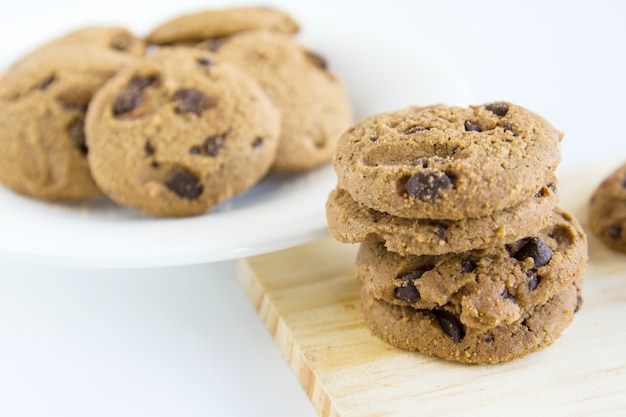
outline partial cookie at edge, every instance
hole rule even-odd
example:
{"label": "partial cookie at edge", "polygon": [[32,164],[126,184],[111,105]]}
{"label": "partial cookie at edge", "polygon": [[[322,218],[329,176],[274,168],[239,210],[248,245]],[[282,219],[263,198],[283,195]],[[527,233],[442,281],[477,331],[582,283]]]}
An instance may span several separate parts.
{"label": "partial cookie at edge", "polygon": [[[135,61],[143,52],[143,43],[124,28],[92,27],[73,32],[49,43],[26,55],[12,66],[0,80],[0,99],[3,109],[0,119],[0,129],[4,133],[0,138],[0,182],[18,193],[49,200],[82,200],[103,196],[91,177],[85,155],[88,151],[85,141],[84,126],[85,113],[93,94],[123,67]],[[113,47],[109,41],[123,39],[127,48]]]}
{"label": "partial cookie at edge", "polygon": [[588,221],[591,231],[609,248],[614,251],[622,253],[626,253],[626,164],[623,164],[610,173],[596,188],[590,200],[589,205]]}

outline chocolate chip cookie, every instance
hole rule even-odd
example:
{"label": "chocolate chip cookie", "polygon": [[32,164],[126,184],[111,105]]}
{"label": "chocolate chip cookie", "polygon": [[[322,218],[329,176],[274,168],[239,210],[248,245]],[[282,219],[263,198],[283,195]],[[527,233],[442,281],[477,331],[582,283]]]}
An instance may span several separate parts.
{"label": "chocolate chip cookie", "polygon": [[[92,179],[86,158],[88,150],[85,140],[84,125],[85,114],[91,98],[100,87],[123,67],[135,61],[143,50],[143,43],[124,29],[114,28],[89,28],[81,32],[95,35],[79,42],[68,40],[79,35],[71,34],[38,49],[14,64],[0,80],[0,104],[3,110],[0,115],[0,182],[18,193],[49,200],[81,200],[102,196],[101,192]],[[116,43],[100,41],[107,36],[109,40],[116,39],[129,47],[122,47]]]}
{"label": "chocolate chip cookie", "polygon": [[290,35],[265,31],[255,31],[242,33],[217,40],[210,40],[199,45],[215,53],[221,59],[236,65],[254,79],[263,87],[282,114],[281,137],[274,165],[274,170],[287,171],[303,171],[330,161],[335,150],[339,136],[353,123],[353,114],[350,100],[346,90],[341,81],[331,72],[325,59],[301,45]]}
{"label": "chocolate chip cookie", "polygon": [[463,252],[473,249],[486,248],[514,241],[534,233],[547,225],[558,202],[558,196],[556,192],[556,181],[543,187],[533,196],[511,207],[492,213],[486,217],[454,220],[410,219],[394,216],[371,209],[353,200],[347,192],[337,188],[328,197],[326,208],[328,228],[333,238],[343,243],[381,242],[391,251],[401,254],[438,255],[451,252]]}
{"label": "chocolate chip cookie", "polygon": [[283,11],[268,7],[233,7],[229,8],[206,10],[179,16],[164,23],[153,29],[147,37],[148,42],[162,45],[187,42],[201,41],[212,38],[220,38],[244,31],[255,30],[264,30],[290,34],[298,32],[300,28],[299,23],[292,17]]}
{"label": "chocolate chip cookie", "polygon": [[356,124],[341,137],[334,160],[339,187],[345,190],[357,201],[376,210],[402,217],[459,220],[465,218],[483,217],[493,212],[515,205],[531,196],[551,179],[560,160],[560,142],[563,135],[540,116],[519,106],[505,102],[496,102],[465,108],[437,105],[426,107],[413,107],[372,116]]}
{"label": "chocolate chip cookie", "polygon": [[622,253],[626,253],[626,163],[616,169],[598,185],[593,194],[590,201],[588,217],[589,225],[593,233],[598,236],[607,247],[614,251]]}
{"label": "chocolate chip cookie", "polygon": [[185,216],[205,213],[224,199],[243,192],[258,182],[269,170],[276,154],[280,124],[280,115],[259,85],[236,67],[221,60],[211,53],[197,49],[163,47],[150,56],[117,74],[94,97],[89,107],[86,119],[87,144],[90,150],[88,158],[93,177],[104,192],[116,202],[158,216]]}
{"label": "chocolate chip cookie", "polygon": [[440,358],[458,362],[482,364],[511,361],[551,345],[571,323],[579,305],[580,288],[574,283],[565,287],[545,303],[535,307],[512,323],[488,329],[478,329],[464,326],[455,315],[443,310],[423,310],[410,307],[393,305],[377,299],[362,288],[362,304],[365,320],[375,335],[394,346],[404,349],[421,352]]}
{"label": "chocolate chip cookie", "polygon": [[486,249],[435,256],[402,256],[386,250],[381,243],[365,243],[361,245],[355,264],[355,276],[362,281],[365,288],[373,296],[391,304],[407,306],[422,310],[442,310],[455,315],[463,326],[478,329],[486,329],[512,323],[523,317],[537,305],[543,304],[561,290],[574,282],[582,283],[587,257],[587,243],[585,233],[576,220],[567,213],[557,210],[551,220],[550,225],[541,232],[508,245],[501,245]]}

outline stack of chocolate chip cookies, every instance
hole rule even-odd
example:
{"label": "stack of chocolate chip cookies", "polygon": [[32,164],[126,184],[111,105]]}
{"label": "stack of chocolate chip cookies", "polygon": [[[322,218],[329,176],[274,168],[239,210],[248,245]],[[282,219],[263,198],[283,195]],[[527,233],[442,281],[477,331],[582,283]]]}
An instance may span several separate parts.
{"label": "stack of chocolate chip cookies", "polygon": [[497,102],[466,108],[444,106],[414,107],[372,116],[354,125],[340,139],[334,162],[339,184],[327,200],[327,215],[330,234],[337,240],[348,243],[361,243],[355,265],[355,275],[362,283],[362,303],[365,320],[377,336],[397,347],[426,353],[442,358],[467,363],[496,363],[515,359],[550,345],[571,322],[582,301],[581,288],[587,257],[586,236],[577,221],[559,208],[555,172],[560,160],[561,133],[540,116],[512,103]]}
{"label": "stack of chocolate chip cookies", "polygon": [[18,60],[0,79],[0,183],[18,193],[46,200],[80,201],[106,196],[119,204],[156,216],[192,216],[206,213],[222,201],[248,190],[272,171],[302,172],[331,161],[339,135],[353,123],[352,105],[342,81],[329,70],[326,60],[300,43],[294,36],[300,29],[299,23],[284,11],[266,7],[235,7],[212,9],[175,17],[153,28],[144,38],[120,27],[87,27],[50,41]]}

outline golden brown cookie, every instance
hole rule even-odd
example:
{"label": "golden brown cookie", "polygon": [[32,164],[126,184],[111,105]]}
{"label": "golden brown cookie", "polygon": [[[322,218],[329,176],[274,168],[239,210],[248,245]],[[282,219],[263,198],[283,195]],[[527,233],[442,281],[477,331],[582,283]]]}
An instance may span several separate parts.
{"label": "golden brown cookie", "polygon": [[330,161],[335,150],[338,138],[353,122],[352,106],[346,90],[342,83],[330,70],[325,60],[301,45],[291,36],[264,31],[242,33],[226,38],[204,42],[201,46],[215,52],[219,58],[236,65],[253,78],[263,87],[282,114],[281,138],[273,169],[283,171],[302,171]]}
{"label": "golden brown cookie", "polygon": [[622,253],[626,253],[626,163],[616,169],[601,182],[596,188],[591,198],[589,207],[588,220],[592,232],[599,237],[604,244],[609,248],[614,251]]}
{"label": "golden brown cookie", "polygon": [[346,243],[371,242],[381,242],[391,251],[404,255],[410,254],[423,255],[438,255],[453,252],[462,252],[474,249],[486,248],[514,241],[533,234],[547,225],[558,202],[555,181],[543,187],[533,196],[513,206],[480,218],[468,218],[456,220],[408,219],[383,213],[367,207],[353,200],[347,192],[337,188],[328,197],[326,209],[329,232],[334,239]]}
{"label": "golden brown cookie", "polygon": [[372,116],[358,123],[341,137],[334,160],[339,187],[349,192],[353,199],[376,210],[398,216],[411,218],[454,219],[482,217],[516,204],[531,196],[551,179],[560,160],[560,142],[562,135],[540,116],[512,103],[496,102],[467,108],[438,105],[427,107],[412,107]]}
{"label": "golden brown cookie", "polygon": [[545,303],[537,306],[516,321],[509,324],[484,330],[464,327],[456,316],[442,310],[423,310],[389,304],[374,297],[362,289],[362,307],[365,320],[375,335],[394,346],[411,351],[417,351],[448,360],[466,363],[484,364],[505,362],[520,358],[551,345],[571,323],[579,307],[579,288],[573,283],[564,288]]}
{"label": "golden brown cookie", "polygon": [[205,213],[221,201],[249,189],[267,173],[274,159],[278,143],[280,115],[258,84],[235,67],[207,52],[197,49],[163,47],[149,57],[119,73],[98,92],[91,102],[86,119],[87,142],[89,149],[89,164],[94,178],[103,191],[116,202],[158,216],[187,216]]}
{"label": "golden brown cookie", "polygon": [[465,328],[486,329],[512,323],[523,317],[537,305],[543,304],[557,293],[574,282],[582,284],[587,258],[587,240],[583,230],[575,219],[563,211],[557,210],[551,220],[550,225],[541,232],[508,245],[502,245],[486,249],[435,256],[402,256],[386,250],[381,243],[365,243],[361,245],[355,264],[355,275],[371,295],[391,304],[402,305],[424,310],[440,310],[453,314]]}
{"label": "golden brown cookie", "polygon": [[233,7],[222,9],[213,9],[182,15],[168,21],[153,29],[147,37],[148,42],[162,45],[186,42],[202,41],[211,38],[218,38],[249,30],[265,30],[291,34],[299,31],[299,24],[293,17],[278,9],[267,7]]}
{"label": "golden brown cookie", "polygon": [[91,33],[123,35],[133,46],[127,49],[113,47],[108,43],[97,42],[91,38],[76,42],[57,40],[36,50],[12,66],[0,81],[0,104],[3,110],[0,115],[0,182],[19,193],[40,198],[54,200],[79,200],[102,196],[101,192],[91,178],[86,158],[87,150],[83,126],[86,110],[92,96],[103,84],[123,67],[135,61],[143,50],[143,43],[130,35],[125,29],[113,28],[92,28],[84,30]]}

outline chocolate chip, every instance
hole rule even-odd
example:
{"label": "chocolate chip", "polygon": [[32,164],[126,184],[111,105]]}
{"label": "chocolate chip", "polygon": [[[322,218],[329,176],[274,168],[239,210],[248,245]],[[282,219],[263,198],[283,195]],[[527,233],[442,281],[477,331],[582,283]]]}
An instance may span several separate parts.
{"label": "chocolate chip", "polygon": [[425,266],[420,266],[408,272],[403,273],[396,278],[401,281],[401,286],[396,288],[394,291],[394,296],[399,299],[408,303],[413,303],[421,298],[420,294],[415,285],[414,281],[422,276],[427,271],[431,270],[435,266],[429,265],[423,265]]}
{"label": "chocolate chip", "polygon": [[149,76],[145,77],[135,77],[131,79],[128,85],[129,88],[135,88],[141,90],[145,90],[145,89],[158,83],[159,79],[157,76]]}
{"label": "chocolate chip", "polygon": [[263,138],[259,137],[258,137],[253,141],[252,146],[253,148],[257,148],[261,146],[262,146],[263,142]]}
{"label": "chocolate chip", "polygon": [[409,282],[404,286],[398,287],[394,290],[394,294],[395,298],[399,299],[408,303],[413,303],[420,299],[421,297],[418,291],[413,282]]}
{"label": "chocolate chip", "polygon": [[209,156],[213,157],[217,156],[220,150],[225,146],[226,140],[226,135],[218,135],[210,137],[204,140],[203,146],[204,152]]}
{"label": "chocolate chip", "polygon": [[622,188],[626,188],[626,176],[625,174],[621,180],[620,184]]}
{"label": "chocolate chip", "polygon": [[169,189],[180,197],[192,200],[197,198],[203,192],[203,188],[196,176],[183,168],[176,168],[170,174],[165,183],[168,189]]}
{"label": "chocolate chip", "polygon": [[577,302],[574,311],[574,313],[577,313],[581,308],[583,304],[583,300],[582,297],[578,296],[577,297]]}
{"label": "chocolate chip", "polygon": [[504,116],[508,113],[509,107],[508,103],[504,102],[496,102],[485,105],[485,109],[491,112],[500,117]]}
{"label": "chocolate chip", "polygon": [[453,339],[455,343],[459,343],[463,339],[465,335],[465,331],[462,324],[459,321],[454,315],[444,310],[434,310],[433,312],[442,330],[449,336]]}
{"label": "chocolate chip", "polygon": [[200,65],[205,66],[209,66],[214,65],[215,62],[212,60],[208,58],[198,58],[197,61]]}
{"label": "chocolate chip", "polygon": [[124,114],[132,111],[143,103],[143,95],[141,90],[134,88],[127,88],[121,91],[116,97],[113,104],[113,112],[115,116],[120,116]]}
{"label": "chocolate chip", "polygon": [[536,273],[534,270],[529,270],[526,274],[528,278],[528,289],[532,291],[533,290],[535,290],[538,286],[540,282],[540,278]]}
{"label": "chocolate chip", "polygon": [[453,186],[451,179],[443,172],[435,170],[430,170],[432,171],[420,172],[413,175],[407,180],[406,187],[407,193],[411,196],[423,201],[433,201],[441,198],[444,191],[452,188]]}
{"label": "chocolate chip", "polygon": [[534,197],[537,198],[545,197],[546,196],[546,192],[543,187],[536,193],[535,193]]}
{"label": "chocolate chip", "polygon": [[315,66],[320,69],[325,70],[329,67],[328,66],[327,62],[324,58],[317,54],[313,52],[309,51],[305,51],[305,57]]}
{"label": "chocolate chip", "polygon": [[622,227],[619,225],[613,225],[607,228],[607,236],[612,239],[616,239],[620,238],[622,231]]}
{"label": "chocolate chip", "polygon": [[501,294],[500,295],[503,299],[507,299],[512,301],[515,302],[516,300],[514,296],[509,293],[508,289],[505,288]]}
{"label": "chocolate chip", "polygon": [[155,153],[155,149],[152,144],[148,141],[147,141],[144,146],[144,152],[146,157],[150,157],[154,155]]}
{"label": "chocolate chip", "polygon": [[401,132],[406,135],[407,135],[419,132],[429,130],[425,127],[420,125],[414,125]]}
{"label": "chocolate chip", "polygon": [[464,273],[469,273],[474,271],[476,267],[476,263],[470,260],[465,260],[461,262],[461,272]]}
{"label": "chocolate chip", "polygon": [[506,131],[510,132],[515,136],[517,135],[513,128],[513,125],[509,122],[505,122],[507,123],[503,123],[501,126],[504,131]]}
{"label": "chocolate chip", "polygon": [[481,129],[479,125],[474,123],[470,121],[465,121],[464,126],[465,130],[468,131],[481,132]]}
{"label": "chocolate chip", "polygon": [[57,78],[53,75],[50,76],[38,84],[37,87],[40,90],[46,90],[56,79]]}
{"label": "chocolate chip", "polygon": [[68,126],[68,133],[73,146],[79,149],[83,154],[87,154],[88,152],[86,145],[84,126],[85,114],[81,114],[73,119]]}
{"label": "chocolate chip", "polygon": [[119,93],[114,100],[113,109],[114,115],[119,116],[132,111],[143,104],[143,92],[146,88],[155,84],[159,81],[157,76],[148,76],[146,77],[135,77],[130,80],[126,88]]}
{"label": "chocolate chip", "polygon": [[374,142],[377,141],[378,138],[374,136],[371,136],[370,139],[370,141]]}
{"label": "chocolate chip", "polygon": [[538,237],[533,237],[526,242],[523,246],[512,255],[516,260],[522,261],[529,257],[533,259],[535,268],[548,264],[553,254],[552,250]]}
{"label": "chocolate chip", "polygon": [[191,113],[199,116],[205,110],[216,105],[215,99],[210,98],[201,91],[193,88],[181,88],[175,92],[173,97],[176,102],[177,100],[177,112],[182,114]]}
{"label": "chocolate chip", "polygon": [[190,154],[195,155],[200,155],[202,154],[202,150],[201,150],[200,146],[192,146],[189,151]]}
{"label": "chocolate chip", "polygon": [[557,192],[557,188],[556,184],[552,183],[550,183],[540,189],[535,195],[536,198],[545,197],[549,195],[551,193],[555,193]]}

